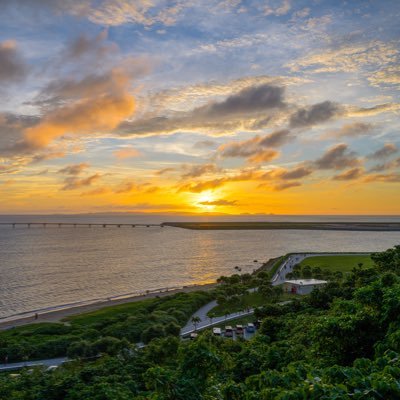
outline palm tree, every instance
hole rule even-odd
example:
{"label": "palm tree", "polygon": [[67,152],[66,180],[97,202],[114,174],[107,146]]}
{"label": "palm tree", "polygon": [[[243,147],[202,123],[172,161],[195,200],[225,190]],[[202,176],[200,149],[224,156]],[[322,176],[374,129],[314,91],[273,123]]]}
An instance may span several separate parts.
{"label": "palm tree", "polygon": [[195,332],[197,329],[197,324],[201,322],[201,318],[198,316],[193,316],[191,319],[191,321],[195,328]]}

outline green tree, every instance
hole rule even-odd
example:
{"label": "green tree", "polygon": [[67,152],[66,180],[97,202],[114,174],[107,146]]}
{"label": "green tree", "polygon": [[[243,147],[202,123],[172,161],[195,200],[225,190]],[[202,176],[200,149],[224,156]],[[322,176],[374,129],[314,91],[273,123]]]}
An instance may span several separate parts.
{"label": "green tree", "polygon": [[193,316],[191,319],[192,324],[193,324],[196,332],[197,329],[197,325],[201,322],[201,318],[198,316]]}

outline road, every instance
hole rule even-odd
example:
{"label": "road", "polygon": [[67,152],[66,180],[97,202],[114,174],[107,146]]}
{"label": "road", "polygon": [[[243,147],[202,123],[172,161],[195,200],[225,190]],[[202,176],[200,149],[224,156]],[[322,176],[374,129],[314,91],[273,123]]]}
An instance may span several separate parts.
{"label": "road", "polygon": [[48,359],[44,360],[32,361],[13,363],[5,364],[0,364],[0,371],[8,371],[17,370],[26,367],[43,366],[47,367],[54,366],[58,366],[68,361],[66,357],[61,357],[59,358]]}
{"label": "road", "polygon": [[[206,314],[218,304],[215,300],[202,307],[193,314],[190,318],[188,322],[181,330],[180,336],[184,336],[188,335],[193,332],[211,327],[225,322],[231,320],[245,316],[254,314],[254,309],[251,308],[247,311],[238,312],[219,317],[215,317],[211,319]],[[197,330],[191,321],[193,317],[199,317],[201,321],[197,325]]]}

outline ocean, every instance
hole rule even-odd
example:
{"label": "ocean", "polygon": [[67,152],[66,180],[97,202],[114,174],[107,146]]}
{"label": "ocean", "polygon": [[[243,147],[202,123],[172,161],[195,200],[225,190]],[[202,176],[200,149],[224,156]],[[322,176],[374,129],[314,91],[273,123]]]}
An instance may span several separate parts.
{"label": "ocean", "polygon": [[[242,273],[251,272],[270,258],[290,252],[326,252],[381,251],[400,243],[400,232],[311,231],[299,230],[275,230],[195,231],[169,227],[112,227],[34,226],[30,228],[23,226],[0,225],[0,318],[23,315],[25,313],[63,308],[113,298],[135,295],[148,291],[214,282],[220,275],[229,275],[237,272],[235,267],[240,267]],[[62,222],[105,223],[157,223],[182,220],[253,221],[371,221],[400,222],[400,217],[278,216],[205,217],[201,218],[154,215],[92,215],[50,216],[0,216],[0,222]]]}

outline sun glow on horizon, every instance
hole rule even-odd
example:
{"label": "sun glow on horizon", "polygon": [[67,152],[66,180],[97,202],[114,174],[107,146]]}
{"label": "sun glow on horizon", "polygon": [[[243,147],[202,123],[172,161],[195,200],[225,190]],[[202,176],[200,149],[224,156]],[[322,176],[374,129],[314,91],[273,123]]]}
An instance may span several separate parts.
{"label": "sun glow on horizon", "polygon": [[216,202],[215,194],[211,191],[207,191],[199,194],[199,195],[194,203],[194,205],[204,211],[211,211],[215,210],[216,206],[216,205],[211,203]]}

